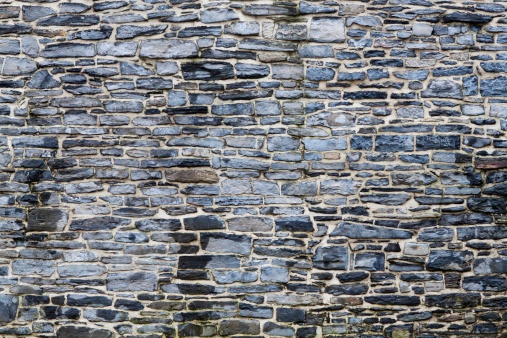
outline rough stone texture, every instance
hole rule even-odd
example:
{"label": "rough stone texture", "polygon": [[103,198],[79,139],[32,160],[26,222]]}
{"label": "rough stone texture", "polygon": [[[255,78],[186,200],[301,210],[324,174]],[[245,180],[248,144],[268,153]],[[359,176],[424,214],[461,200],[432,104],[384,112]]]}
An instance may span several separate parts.
{"label": "rough stone texture", "polygon": [[507,337],[507,2],[503,0],[442,1],[434,0],[261,1],[143,0],[0,0],[0,337],[119,338],[225,337],[424,338],[456,337],[479,338]]}

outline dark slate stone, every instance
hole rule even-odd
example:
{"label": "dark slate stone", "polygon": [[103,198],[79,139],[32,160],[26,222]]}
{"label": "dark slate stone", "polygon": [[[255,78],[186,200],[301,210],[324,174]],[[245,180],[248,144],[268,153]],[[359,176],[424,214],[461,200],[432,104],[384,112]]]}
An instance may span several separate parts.
{"label": "dark slate stone", "polygon": [[114,307],[120,309],[130,311],[139,311],[144,309],[144,305],[140,302],[135,300],[125,299],[117,299],[115,303],[114,302]]}
{"label": "dark slate stone", "polygon": [[356,284],[334,285],[330,285],[325,288],[325,292],[331,294],[335,296],[348,295],[358,295],[365,294],[368,292],[369,288],[367,284],[366,284],[354,283]]}
{"label": "dark slate stone", "polygon": [[364,253],[359,253],[355,255],[354,269],[358,270],[375,271],[383,271],[385,268],[385,257],[384,253],[368,252]]}
{"label": "dark slate stone", "polygon": [[276,313],[276,320],[280,322],[302,323],[305,321],[306,317],[306,310],[304,309],[286,308],[277,308]]}
{"label": "dark slate stone", "polygon": [[220,26],[201,26],[197,27],[187,27],[178,32],[178,38],[183,38],[197,36],[220,36],[222,33],[222,27]]}
{"label": "dark slate stone", "polygon": [[421,304],[419,297],[415,296],[390,295],[389,295],[382,295],[378,296],[367,296],[363,299],[368,303],[380,305],[399,305],[416,306]]}
{"label": "dark slate stone", "polygon": [[336,274],[336,276],[341,283],[352,282],[360,281],[365,279],[369,277],[369,273],[362,271],[357,271],[359,272],[340,273]]}
{"label": "dark slate stone", "polygon": [[505,214],[507,211],[507,200],[504,198],[497,198],[475,197],[469,197],[467,200],[467,205],[470,210],[478,212],[497,214]]}
{"label": "dark slate stone", "polygon": [[130,4],[126,1],[107,1],[105,2],[94,3],[93,6],[93,10],[98,12],[99,11],[104,11],[110,9],[116,9],[125,7],[129,5]]}
{"label": "dark slate stone", "polygon": [[413,136],[397,135],[378,135],[375,139],[375,151],[384,152],[414,151],[414,145]]}
{"label": "dark slate stone", "polygon": [[494,18],[488,15],[479,14],[463,12],[454,12],[452,13],[443,15],[443,23],[456,22],[460,22],[472,24],[476,24],[480,25],[488,23]]}
{"label": "dark slate stone", "polygon": [[223,62],[197,62],[195,63],[183,63],[181,66],[182,73],[185,80],[206,80],[210,81],[215,80],[220,80],[232,78],[234,77],[234,70],[233,66],[229,63]]}
{"label": "dark slate stone", "polygon": [[387,92],[371,91],[357,91],[353,92],[344,92],[343,97],[343,99],[347,100],[348,99],[356,100],[375,99],[386,99],[387,97]]}
{"label": "dark slate stone", "polygon": [[489,291],[498,292],[507,290],[507,278],[503,276],[469,276],[464,278],[462,284],[464,290],[469,291]]}
{"label": "dark slate stone", "polygon": [[106,329],[102,329],[85,326],[63,326],[58,329],[56,336],[58,338],[80,337],[81,338],[112,338],[114,337],[112,332]]}
{"label": "dark slate stone", "polygon": [[348,251],[346,247],[340,246],[329,246],[327,247],[318,247],[313,258],[313,264],[315,268],[327,270],[334,270],[332,269],[341,270],[347,270],[348,255]]}
{"label": "dark slate stone", "polygon": [[150,36],[164,33],[167,28],[167,25],[149,26],[122,25],[117,28],[116,39],[131,39],[140,36]]}
{"label": "dark slate stone", "polygon": [[456,271],[463,272],[471,270],[471,263],[474,257],[473,252],[469,251],[436,250],[431,250],[426,266],[427,270],[432,271]]}
{"label": "dark slate stone", "polygon": [[455,150],[460,149],[461,144],[461,140],[459,135],[426,135],[422,136],[416,136],[416,150],[444,150],[442,149]]}
{"label": "dark slate stone", "polygon": [[202,215],[204,216],[199,216],[191,218],[186,218],[183,220],[184,226],[186,230],[205,230],[220,229],[224,229],[225,225],[224,221],[220,218],[216,216],[212,216]]}
{"label": "dark slate stone", "polygon": [[370,194],[368,195],[364,194],[359,196],[362,202],[369,202],[377,204],[386,205],[402,205],[406,203],[412,197],[408,194]]}
{"label": "dark slate stone", "polygon": [[71,306],[84,307],[106,307],[112,305],[112,300],[110,297],[102,296],[89,295],[75,294],[68,294],[67,297],[67,305]]}
{"label": "dark slate stone", "polygon": [[451,294],[429,295],[425,295],[425,305],[431,307],[433,306],[443,308],[454,308],[458,309],[467,308],[475,308],[480,304],[481,300],[481,295],[478,293],[449,293]]}
{"label": "dark slate stone", "polygon": [[59,16],[55,16],[40,20],[37,22],[37,26],[90,26],[99,23],[99,16],[95,15],[61,15]]}
{"label": "dark slate stone", "polygon": [[82,220],[73,220],[70,225],[69,229],[74,231],[78,230],[85,231],[92,231],[109,230],[130,224],[130,220],[126,218],[113,217],[107,216],[99,217],[90,218]]}
{"label": "dark slate stone", "polygon": [[27,231],[47,231],[51,232],[63,230],[68,221],[68,212],[62,209],[48,208],[35,208],[28,213],[28,226]]}
{"label": "dark slate stone", "polygon": [[283,231],[304,232],[313,232],[314,230],[313,223],[309,216],[293,216],[291,217],[285,217],[279,218],[275,220],[276,231]]}
{"label": "dark slate stone", "polygon": [[236,256],[228,255],[200,255],[198,256],[195,255],[191,256],[179,256],[178,269],[205,269],[228,268],[239,268],[240,264],[239,260]]}

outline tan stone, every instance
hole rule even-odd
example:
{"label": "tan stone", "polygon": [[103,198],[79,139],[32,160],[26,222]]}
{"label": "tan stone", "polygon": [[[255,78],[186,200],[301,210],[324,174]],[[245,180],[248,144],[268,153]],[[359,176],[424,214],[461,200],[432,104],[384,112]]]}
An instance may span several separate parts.
{"label": "tan stone", "polygon": [[169,182],[174,181],[172,182],[195,183],[215,183],[219,182],[218,175],[214,172],[210,170],[166,170],[166,177]]}

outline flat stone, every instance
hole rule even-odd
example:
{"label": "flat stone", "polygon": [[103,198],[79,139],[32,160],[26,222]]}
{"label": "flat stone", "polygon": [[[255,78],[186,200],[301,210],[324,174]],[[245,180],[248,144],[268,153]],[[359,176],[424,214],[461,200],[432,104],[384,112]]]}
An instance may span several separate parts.
{"label": "flat stone", "polygon": [[18,308],[19,300],[17,296],[9,295],[0,295],[0,323],[6,324],[15,320]]}
{"label": "flat stone", "polygon": [[58,330],[56,336],[58,338],[76,337],[85,338],[113,338],[113,334],[110,330],[95,328],[87,326],[61,326]]}
{"label": "flat stone", "polygon": [[458,271],[462,272],[471,270],[471,263],[474,257],[473,253],[470,251],[463,251],[441,250],[431,250],[428,261],[425,267],[430,271]]}
{"label": "flat stone", "polygon": [[463,99],[463,94],[462,87],[457,83],[450,80],[431,80],[428,86],[425,90],[420,93],[423,98],[448,98]]}
{"label": "flat stone", "polygon": [[348,251],[346,247],[340,246],[327,246],[325,247],[319,247],[317,248],[313,257],[313,266],[318,269],[331,270],[347,270],[348,255]]}
{"label": "flat stone", "polygon": [[62,231],[66,225],[68,221],[68,211],[62,209],[46,208],[35,208],[28,213],[28,226],[27,231],[50,231],[48,232]]}
{"label": "flat stone", "polygon": [[152,58],[169,59],[175,59],[193,57],[197,57],[197,46],[194,42],[175,39],[157,39],[155,40],[145,40],[141,42],[140,51],[140,57]]}
{"label": "flat stone", "polygon": [[140,272],[120,272],[116,273],[109,273],[106,278],[107,286],[107,291],[118,291],[122,292],[129,291],[147,291],[152,292],[157,290],[157,277],[154,273]]}
{"label": "flat stone", "polygon": [[213,23],[217,22],[230,21],[239,19],[239,17],[234,11],[230,9],[220,8],[211,8],[213,9],[208,9],[201,12],[201,22],[206,23]]}
{"label": "flat stone", "polygon": [[361,238],[365,239],[369,238],[388,239],[407,239],[412,237],[412,233],[409,231],[394,229],[385,228],[360,224],[356,223],[344,222],[340,222],[336,228],[332,232],[329,236],[344,236],[350,238],[354,238],[358,239]]}

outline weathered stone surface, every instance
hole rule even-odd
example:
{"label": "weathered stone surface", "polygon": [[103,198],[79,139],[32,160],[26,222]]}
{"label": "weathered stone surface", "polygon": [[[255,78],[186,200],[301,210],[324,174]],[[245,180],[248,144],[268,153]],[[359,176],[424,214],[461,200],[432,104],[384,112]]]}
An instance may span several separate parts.
{"label": "weathered stone surface", "polygon": [[210,63],[202,62],[200,63],[184,63],[181,67],[185,80],[213,80],[226,79],[234,77],[234,71],[233,67],[230,63],[222,62],[216,62]]}
{"label": "weathered stone surface", "polygon": [[141,43],[139,55],[142,57],[151,58],[160,58],[177,59],[182,58],[193,57],[197,56],[197,47],[194,42],[172,39],[159,39],[155,40],[145,40]]}
{"label": "weathered stone surface", "polygon": [[128,291],[148,291],[152,292],[157,290],[157,277],[154,273],[138,272],[119,272],[117,273],[109,273],[106,279],[107,285],[107,289],[111,291],[119,291],[123,292]]}
{"label": "weathered stone surface", "polygon": [[341,42],[345,41],[345,30],[344,23],[342,18],[330,17],[314,17],[311,22],[309,34],[309,40],[316,42]]}
{"label": "weathered stone surface", "polygon": [[426,267],[429,271],[471,271],[471,263],[474,257],[472,251],[463,251],[441,250],[431,250]]}
{"label": "weathered stone surface", "polygon": [[480,294],[476,293],[449,293],[451,294],[435,295],[429,295],[425,296],[425,304],[428,306],[434,306],[444,308],[455,308],[459,309],[464,308],[473,308],[480,304],[481,299]]}
{"label": "weathered stone surface", "polygon": [[412,234],[409,231],[384,228],[347,222],[344,222],[340,222],[338,226],[333,231],[329,236],[344,236],[350,238],[381,238],[402,239],[411,238]]}
{"label": "weathered stone surface", "polygon": [[183,220],[184,226],[186,230],[204,230],[221,229],[225,228],[225,224],[223,220],[216,216],[196,216],[198,217],[186,218]]}
{"label": "weathered stone surface", "polygon": [[321,247],[317,248],[313,257],[313,263],[315,268],[327,270],[346,270],[347,266],[348,258],[348,251],[346,247],[338,246],[332,246],[330,247]]}
{"label": "weathered stone surface", "polygon": [[93,338],[113,338],[113,333],[106,329],[97,328],[81,326],[63,326],[58,329],[57,334],[58,338],[74,337]]}
{"label": "weathered stone surface", "polygon": [[502,257],[496,258],[477,258],[474,262],[474,273],[479,274],[489,274],[502,273],[502,274],[507,272],[507,259]]}
{"label": "weathered stone surface", "polygon": [[460,85],[457,83],[450,80],[431,80],[428,86],[425,90],[420,93],[423,98],[450,98],[459,99],[463,98],[463,93]]}
{"label": "weathered stone surface", "polygon": [[42,208],[37,208],[32,210],[28,214],[28,231],[48,231],[52,232],[57,231],[62,231],[66,225],[68,221],[68,211],[60,209]]}
{"label": "weathered stone surface", "polygon": [[9,295],[0,295],[0,302],[1,306],[0,313],[0,323],[6,324],[15,320],[19,304],[19,300],[17,296]]}

